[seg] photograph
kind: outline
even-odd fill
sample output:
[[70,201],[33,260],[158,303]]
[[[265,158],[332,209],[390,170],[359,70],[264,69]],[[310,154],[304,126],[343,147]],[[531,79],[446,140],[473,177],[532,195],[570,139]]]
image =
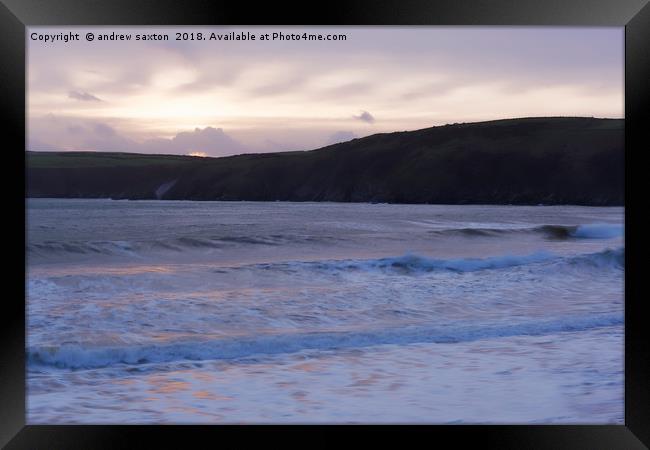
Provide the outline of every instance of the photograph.
[[25,28],[25,400],[26,425],[239,424],[620,425],[626,424],[625,376],[626,27],[620,26],[29,26]]

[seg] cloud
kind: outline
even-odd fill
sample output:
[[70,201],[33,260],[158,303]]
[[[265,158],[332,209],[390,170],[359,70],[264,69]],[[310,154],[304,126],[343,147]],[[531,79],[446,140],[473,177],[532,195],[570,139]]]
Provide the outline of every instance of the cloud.
[[97,123],[94,127],[94,133],[100,136],[107,137],[112,137],[116,135],[117,134],[115,130],[111,127],[110,126],[103,123]]
[[[205,154],[205,156],[224,156],[242,153],[250,150],[224,132],[223,129],[214,127],[196,128],[191,131],[179,132],[171,138],[156,138],[137,141],[124,135],[107,123],[96,121],[81,121],[58,117],[52,117],[42,121],[34,128],[30,127],[29,150],[59,150],[99,151],[168,154]],[[61,142],[65,143],[63,148]]]
[[329,136],[326,142],[328,146],[334,144],[348,141],[354,139],[358,137],[354,132],[348,131],[338,131]]
[[46,143],[40,141],[36,139],[29,139],[28,144],[28,150],[33,151],[48,151],[61,152],[65,150],[60,147]]
[[100,102],[103,101],[99,98],[89,93],[85,92],[75,91],[73,90],[68,93],[68,98],[69,98],[81,101],[89,101]]
[[71,134],[78,134],[83,132],[83,127],[75,125],[74,125],[66,128],[67,132]]
[[268,84],[258,86],[251,90],[251,93],[255,96],[277,96],[293,91],[305,83],[305,79],[303,78],[294,77],[289,79],[276,82]]
[[395,100],[404,100],[408,101],[422,99],[426,99],[428,102],[432,97],[439,98],[449,94],[456,90],[465,86],[469,86],[477,83],[477,78],[471,78],[471,75],[463,76],[458,75],[453,79],[440,80],[430,83],[426,83],[404,93],[398,98]]
[[94,123],[84,127],[79,136],[80,144],[78,149],[83,151],[90,150],[114,152],[131,152],[142,153],[141,149],[141,145],[134,141],[119,134],[110,126],[104,123]]
[[373,84],[369,81],[363,81],[361,82],[351,82],[316,92],[315,95],[321,98],[327,98],[331,99],[334,98],[347,99],[351,97],[366,96],[372,92],[374,88]]
[[367,123],[374,123],[375,119],[373,115],[367,111],[362,111],[360,115],[356,116],[357,115],[353,116],[355,119],[363,121]]
[[[555,115],[623,117],[623,64],[624,34],[622,28],[484,27],[392,29],[360,27],[337,29],[308,27],[304,31],[343,32],[349,36],[346,42],[269,42],[261,47],[258,42],[234,41],[226,45],[202,46],[180,41],[104,43],[98,52],[96,42],[79,42],[72,46],[50,46],[38,41],[29,41],[27,80],[29,133],[41,141],[65,149],[93,149],[92,144],[106,148],[120,146],[126,151],[169,152],[195,143],[211,150],[194,148],[177,150],[221,155],[241,151],[243,145],[257,152],[313,149],[326,144],[336,131],[353,129],[360,134],[416,129],[451,122],[476,121],[520,116]],[[53,110],[69,128],[43,119]],[[100,126],[93,130],[94,121],[112,126],[114,133]],[[57,28],[40,28],[34,31],[57,34]],[[170,33],[171,29],[150,29],[154,32]],[[225,32],[225,29],[198,29],[193,30]],[[189,134],[174,139],[180,129]],[[218,126],[224,127],[226,137],[218,133]],[[214,125],[215,132],[203,130],[208,125]],[[134,32],[129,27],[115,32]],[[255,29],[260,33],[278,29]],[[193,130],[199,124],[202,134]]]
[[271,139],[266,139],[262,142],[263,146],[260,150],[267,152],[279,152],[294,151],[300,148],[294,144],[289,144],[275,141]]
[[222,128],[207,127],[202,129],[196,128],[192,131],[179,133],[171,139],[157,139],[145,141],[143,145],[149,151],[155,151],[167,153],[171,153],[186,154],[191,152],[198,153],[205,153],[206,156],[220,156],[231,155],[245,152],[248,149],[225,133]]

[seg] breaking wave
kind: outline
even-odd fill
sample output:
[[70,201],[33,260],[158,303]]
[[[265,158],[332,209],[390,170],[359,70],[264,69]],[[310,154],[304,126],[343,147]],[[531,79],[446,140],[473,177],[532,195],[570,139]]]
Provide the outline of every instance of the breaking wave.
[[433,327],[421,326],[405,328],[359,332],[317,332],[264,335],[256,337],[228,338],[198,342],[187,342],[164,345],[138,345],[117,347],[87,346],[68,344],[52,347],[33,347],[28,349],[28,359],[30,366],[47,366],[71,369],[101,368],[117,364],[135,365],[139,364],[230,359],[291,353],[307,350],[326,350],[347,349],[389,344],[444,343],[454,343],[514,336],[535,336],[565,332],[585,331],[590,329],[623,325],[622,314],[603,314],[589,317],[575,317],[518,324],[459,327],[443,326]]
[[[343,240],[339,237],[303,235],[275,234],[254,236],[246,235],[218,236],[206,237],[184,236],[166,239],[134,241],[114,241],[110,240],[100,241],[45,241],[28,243],[26,247],[27,254],[31,256],[46,257],[72,255],[100,255],[137,256],[151,252],[170,251],[180,252],[198,250],[205,250],[255,245],[270,246],[279,246],[295,244],[329,244]],[[558,240],[573,239],[606,239],[624,236],[624,226],[617,224],[589,224],[576,226],[560,225],[545,225],[528,228],[464,228],[437,230],[429,230],[430,234],[440,236],[485,237],[518,234],[538,234],[550,239]]]
[[397,257],[361,260],[339,260],[304,262],[300,261],[279,263],[257,264],[252,267],[270,270],[301,270],[305,268],[328,271],[387,271],[405,274],[437,271],[472,272],[484,270],[502,269],[547,262],[567,263],[573,266],[624,268],[624,247],[616,249],[607,249],[600,252],[570,256],[561,256],[545,251],[540,251],[527,255],[509,255],[481,258],[436,259],[414,254],[408,254]]
[[620,224],[586,224],[584,225],[544,225],[532,227],[516,228],[460,228],[454,229],[432,230],[428,233],[435,235],[444,236],[454,235],[468,237],[494,237],[512,234],[538,234],[550,239],[608,239],[624,236],[624,226]]

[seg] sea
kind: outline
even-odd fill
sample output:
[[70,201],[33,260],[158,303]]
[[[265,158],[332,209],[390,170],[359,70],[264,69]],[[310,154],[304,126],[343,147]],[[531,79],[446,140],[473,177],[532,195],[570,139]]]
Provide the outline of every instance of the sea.
[[624,211],[623,207],[432,205],[336,203],[143,201],[98,199],[27,199],[26,286],[27,420],[28,424],[206,424],[295,423],[526,424],[624,424]]

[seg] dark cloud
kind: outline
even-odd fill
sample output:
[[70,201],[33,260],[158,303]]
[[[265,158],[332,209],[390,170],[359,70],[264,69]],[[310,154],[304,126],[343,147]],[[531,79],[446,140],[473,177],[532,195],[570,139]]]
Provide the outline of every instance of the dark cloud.
[[373,115],[367,111],[362,111],[360,115],[356,116],[357,115],[353,116],[355,119],[360,120],[367,123],[374,123],[375,119]]
[[100,102],[103,101],[99,98],[93,95],[86,92],[76,91],[73,90],[68,93],[68,98],[69,98],[81,101],[87,101]]
[[328,137],[326,143],[328,145],[334,144],[347,141],[354,139],[358,137],[354,132],[348,131],[337,131]]

